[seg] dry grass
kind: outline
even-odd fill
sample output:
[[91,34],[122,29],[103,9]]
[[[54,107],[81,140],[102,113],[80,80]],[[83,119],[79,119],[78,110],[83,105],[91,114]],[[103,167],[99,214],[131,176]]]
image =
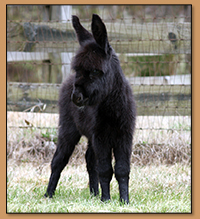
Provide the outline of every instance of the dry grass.
[[[135,165],[164,164],[173,164],[179,162],[186,164],[189,164],[191,160],[191,117],[173,116],[164,117],[160,116],[137,116],[136,131],[134,136],[132,156],[132,161]],[[7,157],[19,161],[29,161],[38,163],[49,163],[56,148],[57,134],[58,114],[24,113],[8,112],[7,122],[8,126],[7,143]],[[83,137],[77,146],[70,160],[70,164],[78,165],[84,162],[84,158],[87,145],[87,140]],[[30,128],[16,128],[20,126],[32,127]],[[47,127],[43,129],[39,129],[36,127]]]

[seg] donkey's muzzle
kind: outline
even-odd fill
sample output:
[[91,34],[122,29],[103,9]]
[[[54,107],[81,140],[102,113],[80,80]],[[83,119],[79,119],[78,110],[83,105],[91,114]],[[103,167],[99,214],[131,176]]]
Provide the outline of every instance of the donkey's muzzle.
[[72,99],[73,103],[79,107],[84,106],[87,104],[88,100],[88,98],[84,98],[83,94],[79,92],[73,92],[71,96],[71,101]]

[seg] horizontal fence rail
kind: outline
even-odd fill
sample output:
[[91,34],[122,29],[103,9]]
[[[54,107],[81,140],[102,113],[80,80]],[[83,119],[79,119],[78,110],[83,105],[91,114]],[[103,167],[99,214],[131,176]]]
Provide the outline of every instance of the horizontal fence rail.
[[[175,84],[171,85],[165,84],[143,84],[139,85],[132,82],[131,83],[137,105],[137,115],[161,115],[165,116],[172,115],[190,115],[191,111],[191,87],[186,81],[186,84]],[[58,113],[57,102],[59,94],[60,84],[41,84],[33,83],[29,84],[25,83],[7,83],[7,98],[8,110],[11,111],[39,112],[52,113]],[[135,79],[129,80],[134,82]],[[173,77],[171,80],[173,81]],[[162,80],[162,78],[159,79]]]
[[[138,24],[128,20],[124,20],[123,22],[119,21],[114,23],[107,22],[106,24],[110,41],[116,52],[130,52],[134,51],[136,53],[151,53],[151,52],[163,54],[176,53],[191,53],[191,32],[190,34],[191,27],[191,23],[187,22],[174,24],[174,22],[156,23],[148,23]],[[75,40],[75,36],[74,31],[71,25],[52,23],[41,23],[30,22],[20,23],[16,24],[11,21],[8,24],[9,31],[8,38],[8,50],[11,51],[22,50],[26,52],[34,51],[41,52],[72,52],[78,48],[78,44]],[[168,36],[171,31],[177,36],[176,48],[170,41]],[[90,22],[83,24],[84,28],[90,26]],[[22,36],[19,42],[18,36]]]

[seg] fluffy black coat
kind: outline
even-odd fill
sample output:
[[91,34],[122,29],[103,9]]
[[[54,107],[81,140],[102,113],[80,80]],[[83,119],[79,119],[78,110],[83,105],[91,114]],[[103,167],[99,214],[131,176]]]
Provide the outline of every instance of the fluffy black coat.
[[77,35],[80,47],[72,62],[72,68],[75,72],[63,84],[60,91],[59,104],[59,132],[57,149],[51,163],[51,174],[48,187],[45,196],[53,197],[61,172],[66,165],[76,145],[79,141],[82,135],[86,136],[88,140],[88,148],[86,154],[87,169],[89,177],[90,192],[96,196],[99,192],[98,183],[100,182],[102,193],[101,200],[110,200],[110,183],[113,173],[113,168],[111,163],[113,150],[115,161],[114,173],[119,185],[120,200],[129,203],[129,194],[128,189],[130,166],[130,159],[132,147],[132,139],[135,127],[136,109],[133,95],[130,87],[123,73],[118,59],[114,51],[108,41],[106,28],[100,17],[94,14],[92,18],[92,34],[81,25],[77,16],[72,16],[72,23]]

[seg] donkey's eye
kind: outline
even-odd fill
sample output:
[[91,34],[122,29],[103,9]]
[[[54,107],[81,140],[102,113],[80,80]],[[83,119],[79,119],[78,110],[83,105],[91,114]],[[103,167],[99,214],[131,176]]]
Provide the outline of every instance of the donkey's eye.
[[98,76],[103,73],[102,72],[102,71],[97,69],[95,69],[91,71],[90,74],[92,76]]
[[99,70],[95,69],[92,71],[92,72],[93,75],[97,75],[101,72]]

